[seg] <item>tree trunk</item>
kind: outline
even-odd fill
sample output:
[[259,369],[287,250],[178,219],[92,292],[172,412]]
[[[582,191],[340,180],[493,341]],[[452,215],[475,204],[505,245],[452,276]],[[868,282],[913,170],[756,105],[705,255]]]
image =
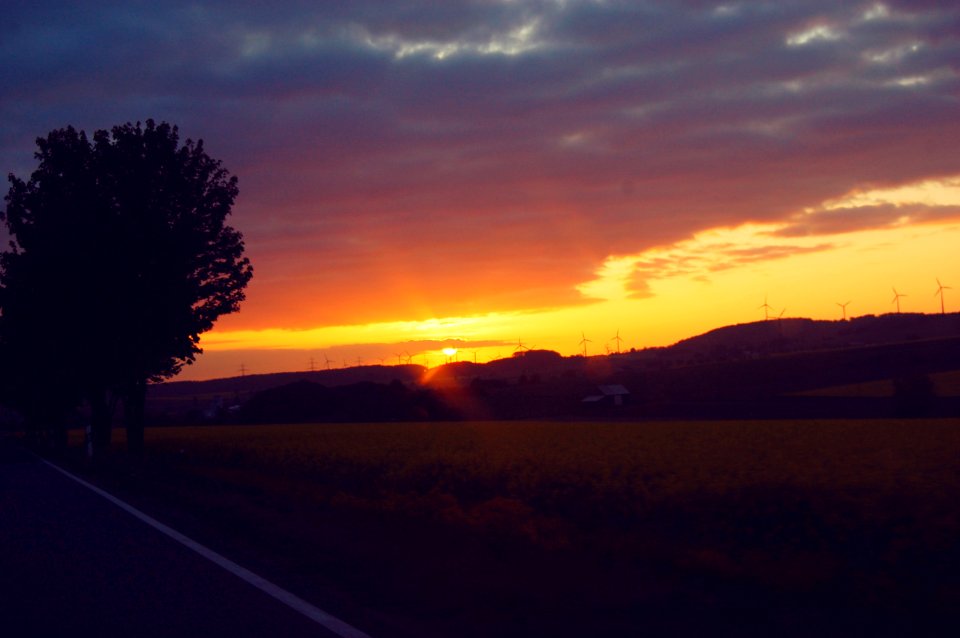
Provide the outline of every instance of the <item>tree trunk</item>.
[[146,385],[146,381],[138,381],[129,388],[124,397],[124,415],[127,437],[127,449],[130,454],[138,456],[142,455],[144,447],[144,428]]
[[97,391],[92,393],[88,399],[91,410],[91,417],[93,452],[94,457],[100,456],[110,448],[112,434],[111,411],[107,402],[106,391]]

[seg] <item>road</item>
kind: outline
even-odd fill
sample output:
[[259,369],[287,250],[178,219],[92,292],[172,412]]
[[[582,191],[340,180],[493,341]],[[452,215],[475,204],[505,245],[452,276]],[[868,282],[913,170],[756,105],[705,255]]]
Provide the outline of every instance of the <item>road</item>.
[[[364,636],[358,631],[335,626],[333,631],[187,547],[0,437],[0,634],[7,636],[228,636],[232,637],[259,636],[311,637]],[[260,583],[269,591],[270,583]]]

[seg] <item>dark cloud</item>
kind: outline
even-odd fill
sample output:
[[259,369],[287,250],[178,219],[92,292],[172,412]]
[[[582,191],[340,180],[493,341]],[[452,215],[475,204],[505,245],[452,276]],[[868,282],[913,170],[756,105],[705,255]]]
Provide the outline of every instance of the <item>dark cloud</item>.
[[743,247],[730,243],[715,243],[703,248],[690,247],[666,252],[658,256],[641,259],[634,266],[627,287],[631,298],[641,298],[652,296],[650,282],[670,277],[687,276],[703,281],[707,280],[710,274],[757,262],[779,259],[829,250],[836,246],[831,243],[825,242],[813,245],[779,244]]
[[823,243],[812,246],[780,245],[773,245],[745,248],[734,248],[720,252],[721,258],[709,268],[715,271],[734,267],[755,262],[825,251],[834,248],[833,244]]
[[358,357],[367,363],[373,363],[381,361],[397,363],[398,359],[403,363],[409,357],[429,352],[435,352],[448,348],[466,352],[478,349],[495,347],[508,348],[516,343],[499,340],[471,340],[450,338],[448,339],[420,340],[386,343],[366,343],[338,345],[313,351],[321,355],[325,355],[338,362],[343,359],[347,359],[352,366]]
[[[504,356],[509,356],[517,345],[515,341],[447,339],[443,340],[417,340],[387,343],[361,343],[312,348],[308,347],[276,349],[268,348],[253,349],[207,350],[196,366],[185,367],[179,379],[241,376],[241,367],[245,374],[261,374],[282,371],[300,371],[347,367],[359,365],[392,365],[410,362],[417,365],[438,365],[444,361],[445,356],[429,355],[448,347],[457,349],[459,353],[453,357],[463,361],[473,361],[477,353],[479,362],[488,360],[494,347]],[[219,346],[230,345],[228,341],[218,341]]]
[[823,210],[794,216],[788,224],[771,234],[781,237],[796,237],[814,235],[839,234],[852,232],[890,228],[912,224],[919,224],[960,220],[960,206],[930,206],[918,204],[896,205],[890,204]]
[[[149,117],[177,122],[185,137],[199,137],[240,179],[241,191],[234,222],[245,234],[258,271],[243,314],[232,322],[289,320],[299,325],[365,318],[520,308],[581,302],[571,286],[587,279],[608,254],[627,254],[688,237],[699,230],[751,221],[791,220],[781,235],[819,233],[824,227],[871,227],[871,213],[850,211],[841,217],[798,218],[795,213],[858,189],[960,174],[960,68],[960,8],[934,2],[604,2],[247,2],[119,3],[10,2],[0,25],[0,162],[4,171],[29,173],[34,137],[70,123],[89,130]],[[303,298],[326,300],[324,307],[307,307]]]

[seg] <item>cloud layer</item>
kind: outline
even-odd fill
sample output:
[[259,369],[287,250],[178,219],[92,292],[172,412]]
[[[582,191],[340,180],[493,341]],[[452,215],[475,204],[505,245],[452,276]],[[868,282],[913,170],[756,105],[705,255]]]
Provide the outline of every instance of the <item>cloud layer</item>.
[[[240,178],[241,193],[233,223],[244,232],[257,273],[243,312],[224,321],[225,327],[306,326],[464,314],[589,303],[573,286],[590,279],[607,257],[670,244],[702,230],[751,222],[784,223],[783,238],[887,226],[903,216],[888,209],[802,213],[853,191],[960,174],[960,9],[933,2],[576,2],[292,2],[89,3],[28,2],[8,2],[0,29],[0,164],[21,177],[31,171],[33,138],[68,123],[88,130],[150,117],[178,123],[184,136],[205,138],[208,150]],[[728,263],[779,256],[771,253],[739,253],[732,247]],[[916,220],[957,213],[913,208]]]

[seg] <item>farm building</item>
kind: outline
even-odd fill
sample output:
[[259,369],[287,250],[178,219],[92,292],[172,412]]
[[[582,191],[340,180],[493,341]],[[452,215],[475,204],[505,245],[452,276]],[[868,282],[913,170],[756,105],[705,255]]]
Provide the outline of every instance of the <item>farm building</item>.
[[599,394],[591,395],[582,399],[582,403],[586,404],[607,405],[622,406],[626,401],[630,393],[622,384],[611,384],[607,385],[598,385]]

